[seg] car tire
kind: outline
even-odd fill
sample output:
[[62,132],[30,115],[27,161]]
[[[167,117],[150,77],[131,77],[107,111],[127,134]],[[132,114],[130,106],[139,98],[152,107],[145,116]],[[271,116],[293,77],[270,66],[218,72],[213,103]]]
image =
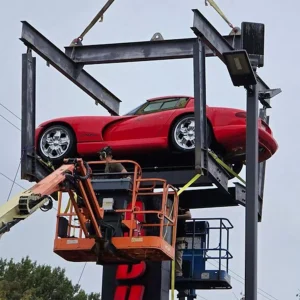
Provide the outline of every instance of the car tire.
[[38,153],[44,161],[51,161],[55,165],[62,163],[64,158],[74,157],[76,153],[76,141],[74,133],[71,129],[63,125],[55,124],[56,125],[51,125],[44,129],[40,135],[37,142],[37,147]]
[[[234,173],[235,172],[238,176],[240,172],[241,172],[244,165],[242,162],[237,162],[233,163],[226,163],[231,169]],[[229,180],[233,179],[234,178],[236,177],[231,173],[227,171],[226,171],[229,176]]]
[[[194,116],[193,114],[189,114],[183,116],[176,120],[176,121],[173,125],[171,131],[171,139],[173,148],[178,151],[183,152],[190,152],[194,151],[195,147],[193,142],[195,142],[195,129]],[[206,146],[210,147],[212,142],[212,130],[210,125],[207,121],[207,139],[208,145]],[[179,128],[181,127],[183,128],[188,126],[191,126],[191,129],[193,126],[193,131],[192,129],[188,132],[184,133],[180,132]],[[184,139],[181,137],[185,137],[185,141],[181,141]]]

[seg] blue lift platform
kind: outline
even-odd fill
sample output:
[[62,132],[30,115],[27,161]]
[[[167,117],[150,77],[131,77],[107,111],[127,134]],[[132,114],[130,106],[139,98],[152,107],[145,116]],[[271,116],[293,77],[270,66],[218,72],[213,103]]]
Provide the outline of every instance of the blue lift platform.
[[[229,251],[229,233],[233,226],[231,222],[225,218],[209,218],[205,219],[199,218],[195,218],[190,220],[186,221],[186,227],[185,248],[183,251],[183,278],[176,280],[175,287],[178,291],[189,290],[189,299],[193,299],[196,295],[195,290],[212,289],[231,289],[231,279],[228,273],[229,267],[229,259],[234,258]],[[217,240],[217,245],[211,245],[211,241],[216,242]],[[210,267],[215,265],[215,270]],[[215,264],[209,262],[214,260]],[[208,267],[207,263],[210,263]]]

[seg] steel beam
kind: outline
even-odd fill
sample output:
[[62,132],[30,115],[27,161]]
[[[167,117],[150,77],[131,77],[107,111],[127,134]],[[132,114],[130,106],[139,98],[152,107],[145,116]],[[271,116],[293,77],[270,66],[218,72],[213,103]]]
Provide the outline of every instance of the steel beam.
[[[123,43],[106,44],[75,46],[76,47],[71,46],[65,47],[65,53],[74,61],[85,65],[102,64],[119,63],[164,60],[166,60],[193,58],[193,46],[197,38],[187,38],[185,39],[176,39],[153,41],[146,41]],[[222,37],[232,46],[234,43],[236,49],[240,49],[241,42],[240,35],[234,36],[231,35]],[[205,51],[206,57],[214,57],[215,54],[209,47],[205,46]]]
[[[235,48],[229,43],[223,37],[214,27],[197,9],[193,9],[194,15],[194,20],[192,30],[194,31],[195,35],[202,39],[205,44],[225,63],[223,56],[223,52],[231,52]],[[258,93],[263,93],[269,89],[266,83],[257,75],[257,82],[258,80],[257,87]]]
[[207,171],[207,161],[208,157],[207,148],[207,131],[206,102],[206,81],[205,48],[204,43],[199,39],[197,39],[194,44],[193,52],[194,79],[194,109],[195,131],[195,168],[198,173],[201,173],[203,168]]
[[[198,209],[203,208],[224,207],[241,206],[245,207],[246,203],[246,198],[245,200],[246,192],[246,187],[238,182],[234,182],[235,186],[228,188],[228,193],[224,193],[220,188],[213,188],[205,189],[205,188],[190,190],[186,190],[180,197],[181,204],[182,208]],[[260,223],[261,217],[262,199],[258,196],[258,219]]]
[[24,44],[33,50],[43,58],[50,64],[90,96],[98,103],[108,110],[113,115],[119,115],[119,110],[120,100],[88,73],[82,69],[82,66],[77,64],[73,61],[65,54],[45,37],[26,21],[22,21],[22,34],[20,39],[24,42]]
[[36,110],[36,58],[32,56],[32,51],[28,49],[27,53],[22,54],[22,94],[21,105],[22,109],[21,136],[21,179],[27,180],[30,182],[38,182],[50,174],[52,171],[40,162],[35,153],[35,143],[34,136],[35,138]]
[[[239,205],[246,207],[246,187],[238,182],[234,182],[235,186],[234,190],[235,192],[234,198]],[[257,210],[258,216],[258,222],[261,222],[262,220],[262,214],[263,200],[259,195],[258,197],[258,212]]]
[[[207,170],[206,174],[202,176],[192,185],[193,187],[200,186],[210,186],[214,184],[223,192],[228,194],[228,181],[229,179],[227,174],[221,166],[208,154],[206,166]],[[176,170],[176,169],[166,171],[156,168],[152,170],[143,171],[143,178],[161,178],[166,180],[170,184],[177,187],[182,187],[198,173],[195,169],[187,169],[181,168]],[[204,158],[204,151],[202,150],[202,154]],[[156,187],[161,187],[158,183]]]
[[[190,170],[181,169],[177,170],[165,171],[164,170],[143,171],[143,178],[159,178],[164,179],[170,184],[176,187],[182,187],[189,181],[197,174],[195,170]],[[212,182],[209,177],[203,176],[202,176],[191,186],[195,187],[204,186],[212,186]],[[149,182],[141,184],[144,186],[151,186],[152,184],[153,183]],[[161,183],[157,183],[156,187],[161,189],[162,185],[159,184]],[[224,181],[224,185],[225,187],[225,183]]]
[[246,174],[246,223],[245,252],[245,291],[246,299],[257,300],[257,226],[258,218],[257,214],[258,208],[258,102],[258,91],[255,84],[247,89],[247,117],[246,140],[246,159],[247,163]]
[[21,134],[21,179],[32,181],[34,180],[35,166],[34,154],[35,150],[35,143],[34,139],[35,135],[35,130],[36,92],[36,58],[32,56],[32,51],[30,50],[26,53],[22,54],[22,94],[21,105],[22,109]]
[[[258,193],[260,198],[263,199],[264,193],[265,176],[266,168],[266,161],[262,161],[264,162],[259,163],[258,172]],[[269,121],[270,117],[266,115],[266,108],[261,108],[260,111],[259,117],[262,119],[269,125]],[[262,202],[261,206],[263,204]]]

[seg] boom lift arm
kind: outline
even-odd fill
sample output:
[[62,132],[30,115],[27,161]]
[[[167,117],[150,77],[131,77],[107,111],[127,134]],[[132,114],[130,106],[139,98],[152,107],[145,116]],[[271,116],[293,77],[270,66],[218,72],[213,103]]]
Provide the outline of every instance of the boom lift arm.
[[40,208],[45,210],[49,209],[52,202],[50,195],[59,191],[66,191],[73,195],[74,190],[74,186],[77,180],[78,193],[83,194],[87,196],[89,201],[84,200],[87,197],[82,197],[84,201],[86,205],[90,206],[94,216],[91,221],[96,231],[97,236],[102,237],[96,219],[100,221],[103,217],[103,210],[97,204],[97,200],[92,187],[89,177],[90,170],[87,164],[80,159],[71,159],[63,161],[66,163],[31,188],[19,194],[8,201],[0,207],[0,237],[18,222],[27,218]]

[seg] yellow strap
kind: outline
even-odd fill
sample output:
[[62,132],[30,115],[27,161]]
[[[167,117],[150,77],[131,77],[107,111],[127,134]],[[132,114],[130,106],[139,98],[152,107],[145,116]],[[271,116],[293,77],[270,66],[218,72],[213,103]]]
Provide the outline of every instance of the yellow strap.
[[205,0],[205,4],[207,7],[207,2],[214,8],[225,21],[231,28],[235,28],[234,27],[230,22],[225,15],[213,0]]
[[175,284],[175,261],[173,258],[172,263],[171,278],[171,299],[174,300],[175,294],[174,296]]
[[51,162],[46,162],[40,158],[38,160],[46,166],[50,168],[54,171],[55,171],[55,169]]
[[243,183],[246,185],[246,181],[243,179],[236,173],[227,165],[220,159],[218,157],[216,154],[210,151],[211,152],[209,152],[214,159],[225,169],[232,175],[237,178]]
[[[173,258],[172,262],[171,277],[171,299],[174,300],[175,298],[175,293],[174,295],[175,287],[175,261]],[[177,193],[178,196],[194,183],[199,177],[200,179],[201,174],[196,174],[185,186],[180,189]],[[172,209],[173,211],[173,206]]]
[[65,209],[64,213],[68,213],[68,212],[70,208],[71,203],[71,199],[69,198],[67,206]]
[[83,40],[84,37],[89,31],[98,21],[101,22],[103,21],[103,15],[108,9],[115,0],[108,0],[106,4],[103,7],[97,14],[86,28],[81,34],[78,38],[78,39]]
[[178,196],[194,183],[201,175],[202,174],[196,174],[185,186],[180,189],[177,193]]
[[[71,198],[69,198],[67,206],[64,212],[65,213],[66,213],[70,210],[71,202]],[[77,195],[74,191],[74,198],[77,203]]]
[[[64,213],[68,213],[69,209],[70,211],[71,202],[71,198],[69,198],[67,206],[64,211]],[[59,200],[62,195],[62,193],[60,190],[58,193],[58,198]],[[74,191],[74,198],[76,202],[77,200],[77,195]]]

